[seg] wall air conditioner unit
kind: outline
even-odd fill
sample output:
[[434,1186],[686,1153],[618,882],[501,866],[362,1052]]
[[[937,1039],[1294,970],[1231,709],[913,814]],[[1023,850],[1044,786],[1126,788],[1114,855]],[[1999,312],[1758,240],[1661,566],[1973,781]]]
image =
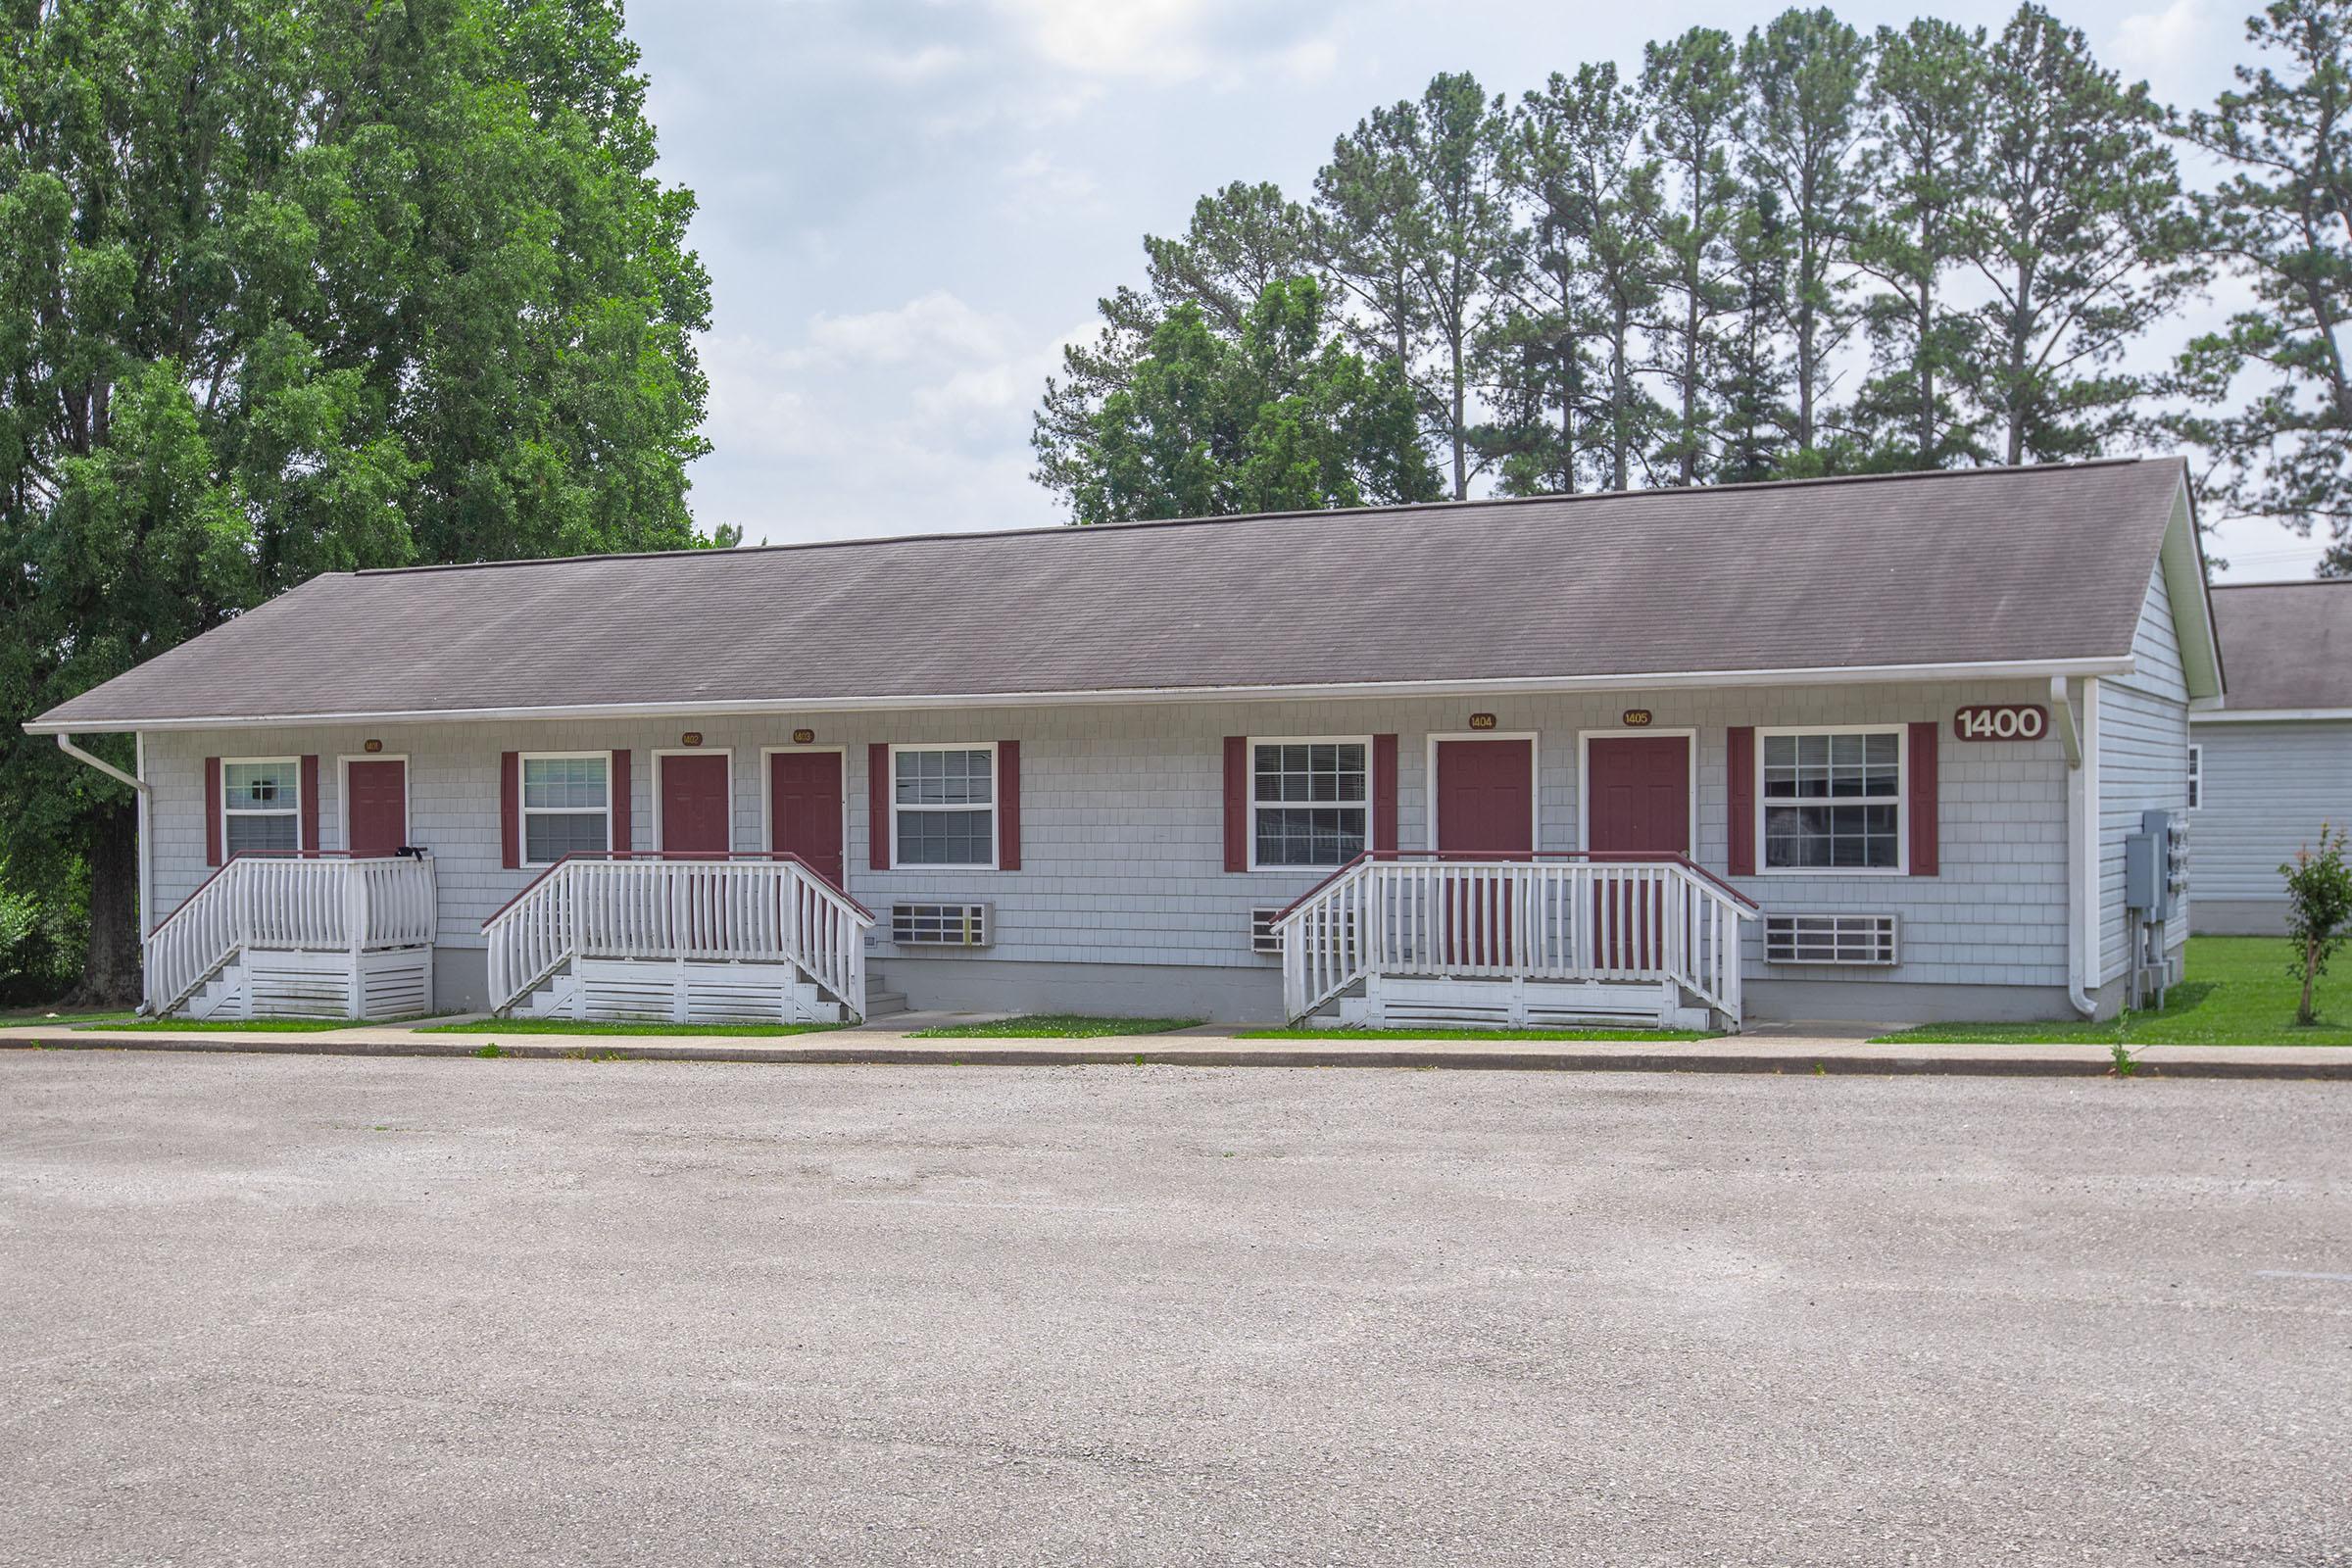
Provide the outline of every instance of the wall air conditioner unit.
[[1282,951],[1280,938],[1272,929],[1273,924],[1283,911],[1280,907],[1256,907],[1250,910],[1250,951],[1256,955],[1279,956]]
[[990,903],[965,904],[902,904],[891,906],[891,941],[899,946],[981,948],[994,944],[994,906]]
[[1776,963],[1886,966],[1898,963],[1897,915],[1886,914],[1766,914],[1765,925],[1766,961]]

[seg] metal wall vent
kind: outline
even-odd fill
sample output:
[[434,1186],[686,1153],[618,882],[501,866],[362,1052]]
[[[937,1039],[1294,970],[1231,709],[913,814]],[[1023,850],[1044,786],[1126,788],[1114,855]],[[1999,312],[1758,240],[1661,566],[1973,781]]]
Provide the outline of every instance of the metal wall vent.
[[1897,915],[1885,914],[1768,914],[1765,918],[1766,958],[1769,962],[1842,965],[1891,965],[1897,962]]

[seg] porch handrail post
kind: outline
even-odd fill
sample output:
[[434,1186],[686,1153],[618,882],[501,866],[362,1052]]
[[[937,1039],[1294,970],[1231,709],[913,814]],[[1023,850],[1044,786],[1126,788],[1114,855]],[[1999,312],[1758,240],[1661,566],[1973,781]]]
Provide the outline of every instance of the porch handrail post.
[[346,952],[348,982],[347,1016],[355,1020],[363,1017],[363,953],[367,943],[370,902],[367,862],[346,860],[337,863],[344,884],[342,902],[347,941]]

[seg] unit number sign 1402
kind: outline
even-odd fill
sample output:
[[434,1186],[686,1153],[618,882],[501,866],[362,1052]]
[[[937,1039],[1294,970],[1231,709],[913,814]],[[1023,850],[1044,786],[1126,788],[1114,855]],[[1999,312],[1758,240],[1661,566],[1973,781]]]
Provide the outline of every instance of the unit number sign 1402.
[[2047,732],[2048,710],[2039,705],[1981,705],[1959,708],[1955,713],[1954,730],[1957,738],[1966,741],[2030,741],[2039,739]]

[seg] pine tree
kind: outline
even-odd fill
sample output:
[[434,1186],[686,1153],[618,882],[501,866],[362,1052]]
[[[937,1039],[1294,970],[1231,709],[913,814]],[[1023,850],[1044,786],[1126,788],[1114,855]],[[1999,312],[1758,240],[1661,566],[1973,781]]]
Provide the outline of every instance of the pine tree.
[[1721,353],[1717,340],[1723,318],[1736,307],[1732,246],[1743,193],[1733,163],[1743,97],[1737,45],[1727,32],[1695,26],[1674,41],[1646,46],[1640,90],[1649,118],[1643,144],[1674,192],[1659,222],[1659,307],[1649,323],[1658,368],[1673,398],[1672,429],[1656,455],[1665,482],[1688,486],[1711,475],[1721,413],[1719,390],[1709,382]]
[[1855,165],[1865,126],[1863,108],[1870,59],[1869,41],[1827,10],[1789,10],[1748,36],[1741,58],[1750,100],[1744,129],[1747,179],[1774,192],[1789,256],[1784,318],[1793,397],[1790,461],[1803,472],[1823,466],[1835,361],[1856,319],[1847,251],[1859,218],[1861,188]]

